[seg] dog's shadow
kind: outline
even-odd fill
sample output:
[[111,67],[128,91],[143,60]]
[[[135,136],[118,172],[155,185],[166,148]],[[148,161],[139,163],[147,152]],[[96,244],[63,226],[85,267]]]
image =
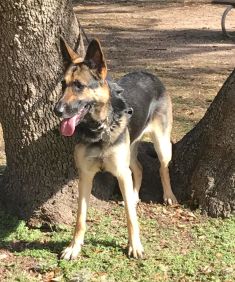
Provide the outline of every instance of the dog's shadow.
[[[6,249],[11,252],[18,253],[19,253],[23,252],[27,250],[36,251],[40,250],[43,251],[48,251],[57,255],[57,258],[60,259],[60,255],[61,251],[62,250],[67,247],[70,241],[70,240],[65,239],[67,240],[56,241],[58,242],[52,241],[47,242],[33,241],[31,242],[22,240],[20,241],[10,241],[6,243],[3,244],[4,249]],[[81,256],[84,257],[90,257],[90,253],[93,252],[100,253],[99,249],[106,248],[114,250],[126,256],[128,255],[127,250],[127,246],[124,246],[118,243],[113,239],[111,241],[102,239],[100,239],[90,238],[85,240],[85,243],[82,249]]]
[[123,245],[119,243],[114,239],[110,240],[98,239],[92,238],[88,238],[90,239],[85,240],[85,246],[83,247],[89,246],[93,248],[98,249],[100,247],[104,247],[110,249],[112,249],[116,251],[120,252],[125,255],[127,255],[127,246],[121,246]]
[[[23,234],[24,239],[19,237],[22,232],[21,227],[22,221],[5,213],[0,211],[0,249],[7,250],[12,253],[21,253],[28,250],[35,251],[48,251],[51,253],[56,254],[59,260],[61,251],[70,244],[70,236],[67,235],[71,232],[66,230],[65,234],[63,229],[59,229],[53,230],[56,231],[61,232],[60,238],[53,238],[52,231],[48,226],[41,226],[40,231],[42,235],[43,240],[40,240],[41,235],[39,239],[37,231],[35,240],[30,236],[34,236],[32,229],[30,232],[31,235]],[[125,246],[116,241],[115,238],[110,238],[106,239],[102,238],[96,238],[92,236],[88,236],[85,240],[85,244],[82,250],[82,256],[86,257],[93,251],[95,252],[100,249],[106,248],[117,251],[121,253],[126,254]],[[14,237],[11,237],[12,233],[17,228],[19,228],[19,235],[15,234],[14,233]]]

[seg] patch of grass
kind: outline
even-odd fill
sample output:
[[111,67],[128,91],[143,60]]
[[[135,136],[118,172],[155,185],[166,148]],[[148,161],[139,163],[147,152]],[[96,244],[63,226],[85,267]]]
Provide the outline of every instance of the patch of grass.
[[162,259],[167,263],[172,265],[169,272],[170,277],[174,278],[178,276],[187,278],[193,281],[234,281],[235,277],[234,271],[235,269],[235,240],[233,235],[235,231],[235,223],[234,219],[230,219],[226,220],[209,220],[202,224],[193,227],[191,233],[192,238],[191,247],[183,253],[176,251],[174,257],[168,250],[162,253]]
[[31,276],[27,271],[23,270],[19,267],[13,265],[8,269],[12,271],[9,271],[7,277],[3,280],[6,282],[11,282],[15,281],[20,282],[36,282],[39,280],[34,277]]
[[[141,204],[138,209],[142,240],[145,248],[146,255],[143,260],[128,259],[126,255],[127,233],[124,208],[113,203],[112,209],[105,212],[98,211],[91,208],[88,217],[88,230],[86,234],[85,244],[78,259],[74,261],[58,260],[58,253],[68,244],[72,234],[71,229],[65,229],[55,232],[43,232],[39,230],[29,229],[23,221],[19,221],[16,229],[10,234],[5,220],[0,222],[1,238],[1,250],[9,250],[11,254],[11,267],[4,279],[8,281],[31,281],[51,275],[60,278],[60,281],[69,281],[76,277],[85,281],[235,281],[235,219],[209,219],[182,208],[167,208],[163,206]],[[32,273],[25,266],[25,259],[32,260],[33,277],[28,279]],[[0,260],[0,269],[9,266],[9,259],[5,261]],[[13,263],[18,259],[22,259],[22,265]],[[15,273],[22,273],[21,277],[15,276]],[[3,233],[8,235],[4,238]],[[9,221],[10,217],[5,216]]]
[[14,233],[9,234],[5,239],[5,242],[19,241],[23,241],[32,242],[41,238],[41,234],[40,230],[36,229],[29,229],[24,221],[19,221],[16,229]]

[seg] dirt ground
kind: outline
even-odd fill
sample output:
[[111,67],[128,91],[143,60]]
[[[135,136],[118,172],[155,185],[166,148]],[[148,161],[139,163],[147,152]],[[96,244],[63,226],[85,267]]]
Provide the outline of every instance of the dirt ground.
[[[81,4],[75,5],[75,9],[81,24],[89,38],[98,37],[102,44],[111,74],[116,78],[128,72],[139,69],[146,69],[158,75],[165,84],[172,97],[174,106],[174,122],[173,139],[178,141],[201,118],[212,100],[235,65],[235,53],[234,42],[223,37],[220,25],[222,14],[226,6],[199,3],[204,1],[184,1],[188,4],[174,3],[178,1],[156,1],[86,1]],[[235,29],[235,11],[228,19],[227,23]],[[197,6],[190,2],[198,2]]]

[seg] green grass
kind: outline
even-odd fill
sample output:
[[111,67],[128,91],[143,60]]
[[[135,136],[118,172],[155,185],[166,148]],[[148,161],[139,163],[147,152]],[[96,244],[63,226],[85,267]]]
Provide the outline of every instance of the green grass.
[[138,209],[142,241],[144,245],[146,254],[143,260],[128,259],[126,255],[127,233],[125,221],[125,215],[123,207],[113,204],[112,209],[105,211],[90,209],[88,219],[88,230],[86,234],[85,244],[79,258],[74,261],[59,260],[58,255],[62,248],[66,246],[71,238],[71,229],[61,229],[56,232],[44,232],[37,229],[29,229],[24,221],[20,221],[0,212],[0,259],[2,251],[7,251],[8,258],[0,261],[0,276],[2,268],[6,270],[0,281],[42,281],[49,277],[56,277],[61,281],[69,281],[77,276],[78,281],[211,281],[235,281],[235,219],[209,219],[182,208],[167,208],[163,206],[142,204]]

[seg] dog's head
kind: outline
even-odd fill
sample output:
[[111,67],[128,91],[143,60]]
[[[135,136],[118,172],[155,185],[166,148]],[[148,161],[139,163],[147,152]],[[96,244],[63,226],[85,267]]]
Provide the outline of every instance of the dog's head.
[[64,46],[65,46],[69,57],[70,63],[62,82],[63,94],[57,103],[54,110],[57,116],[63,119],[61,123],[61,133],[66,136],[72,136],[76,127],[84,118],[86,114],[90,111],[96,119],[101,120],[106,118],[106,106],[110,98],[109,88],[106,81],[107,69],[106,64],[100,44],[98,40],[94,39],[89,45],[84,60],[77,53],[73,51],[71,47],[64,41]]

